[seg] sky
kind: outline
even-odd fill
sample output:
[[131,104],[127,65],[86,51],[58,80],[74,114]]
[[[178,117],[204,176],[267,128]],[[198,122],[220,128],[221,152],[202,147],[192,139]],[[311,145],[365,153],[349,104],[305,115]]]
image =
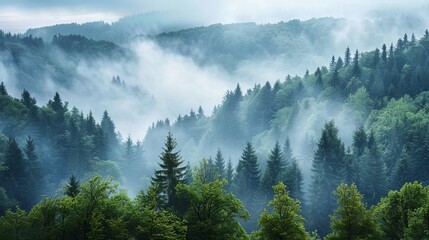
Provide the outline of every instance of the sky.
[[425,0],[411,0],[407,1],[397,0],[290,0],[218,0],[214,1],[188,0],[115,0],[70,0],[66,1],[50,0],[0,0],[0,29],[16,33],[23,32],[27,29],[61,23],[98,21],[113,22],[124,16],[153,11],[167,11],[180,18],[187,18],[203,24],[217,23],[248,22],[266,23],[284,21],[292,19],[307,19],[313,17],[323,17],[328,16],[350,18],[359,18],[363,16],[375,16],[384,11],[394,12],[395,10],[403,12],[407,10],[422,9],[429,10],[429,2]]

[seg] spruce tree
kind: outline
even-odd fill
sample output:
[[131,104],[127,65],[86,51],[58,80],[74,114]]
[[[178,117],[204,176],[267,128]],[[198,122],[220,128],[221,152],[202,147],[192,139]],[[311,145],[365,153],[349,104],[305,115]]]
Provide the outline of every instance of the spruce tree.
[[183,166],[183,161],[180,156],[178,152],[174,152],[177,144],[170,131],[167,136],[163,150],[160,157],[161,161],[159,165],[161,169],[155,171],[155,175],[152,179],[152,184],[158,184],[160,188],[161,193],[166,195],[167,199],[166,207],[177,207],[178,201],[176,194],[176,188],[177,184],[182,183],[186,183],[187,181],[185,177],[186,175],[186,166]]
[[218,148],[215,159],[215,165],[216,167],[220,178],[225,178],[225,163],[224,158],[220,149],[221,148]]
[[76,177],[75,175],[71,175],[69,181],[65,187],[65,195],[66,195],[70,197],[75,197],[79,195],[80,191],[80,186],[79,182]]
[[387,49],[386,44],[383,44],[382,49],[381,58],[383,61],[384,62],[388,61],[387,60]]
[[359,54],[358,50],[356,50],[355,55],[353,59],[353,76],[358,77],[360,77],[361,71],[361,69],[359,65]]
[[0,84],[0,95],[5,96],[7,96],[8,95],[7,90],[3,82],[3,80]]
[[353,144],[352,142],[353,149],[353,153],[355,156],[360,157],[362,156],[366,148],[367,144],[367,136],[365,131],[363,127],[361,127],[355,131],[353,137]]
[[401,151],[400,156],[396,163],[395,164],[392,174],[390,182],[391,189],[397,190],[400,189],[405,182],[409,182],[411,179],[410,172],[410,168],[409,164],[410,160],[410,156],[407,149],[404,146]]
[[228,162],[225,174],[225,177],[227,181],[227,183],[226,187],[228,191],[231,191],[231,187],[233,183],[234,174],[234,170],[232,164],[231,159],[229,159]]
[[245,204],[249,209],[252,208],[257,198],[257,192],[259,188],[260,179],[260,175],[259,165],[257,161],[257,155],[252,145],[249,141],[245,147],[242,154],[237,167],[235,181],[235,191],[237,195]]
[[344,61],[344,65],[345,67],[349,66],[351,59],[351,55],[349,47],[346,48],[346,49]]
[[273,198],[272,197],[274,193],[272,189],[273,186],[276,185],[282,172],[284,171],[285,165],[283,157],[283,154],[281,150],[280,144],[277,141],[276,143],[268,157],[267,164],[264,175],[263,175],[261,183],[261,189],[264,194],[269,198]]
[[376,204],[379,200],[385,193],[387,183],[385,167],[380,155],[378,148],[378,145],[375,140],[374,134],[375,133],[371,132],[368,138],[367,147],[362,157],[362,162],[361,166],[362,170],[362,182],[361,186],[362,192],[365,197],[365,201],[370,205]]
[[310,197],[311,201],[310,212],[311,224],[313,228],[323,235],[325,235],[329,229],[328,216],[336,207],[335,202],[331,194],[341,182],[343,178],[344,161],[345,155],[344,145],[338,137],[338,130],[335,126],[334,122],[332,121],[325,124],[320,138],[317,144],[317,149],[314,155],[312,170],[312,182],[310,186]]
[[5,189],[9,196],[16,199],[24,209],[29,209],[30,206],[28,194],[29,188],[29,179],[27,175],[27,167],[25,163],[23,152],[14,138],[9,138],[7,143],[5,152],[4,157],[5,165],[6,169],[4,173],[5,182],[3,183]]
[[23,150],[26,156],[26,158],[30,175],[30,184],[29,195],[31,195],[32,203],[34,204],[38,202],[40,200],[41,192],[45,182],[43,176],[40,162],[38,156],[36,152],[34,140],[29,136],[26,141],[26,144]]

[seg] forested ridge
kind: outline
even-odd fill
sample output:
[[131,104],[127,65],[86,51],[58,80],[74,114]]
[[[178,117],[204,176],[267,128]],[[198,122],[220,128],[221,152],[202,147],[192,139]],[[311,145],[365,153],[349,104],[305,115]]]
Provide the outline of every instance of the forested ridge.
[[[179,117],[172,123],[168,118],[153,124],[143,141],[132,142],[131,136],[123,140],[106,110],[99,124],[90,113],[84,113],[63,101],[58,93],[43,107],[24,89],[20,98],[10,96],[4,83],[0,85],[0,119],[2,135],[0,139],[0,174],[1,182],[0,209],[3,215],[0,219],[1,238],[80,239],[142,239],[316,239],[320,236],[329,239],[428,239],[429,194],[428,190],[429,122],[429,36],[427,29],[422,38],[405,35],[394,44],[384,44],[374,51],[362,53],[347,48],[343,56],[333,56],[328,67],[317,68],[312,74],[308,71],[302,76],[287,76],[284,81],[268,82],[243,92],[239,85],[232,91],[228,91],[210,116],[206,116],[202,108]],[[141,190],[144,183],[151,185],[131,199],[118,184]],[[350,126],[355,126],[349,145],[339,135]],[[310,127],[298,128],[304,118],[316,119]],[[332,119],[345,115],[349,126]],[[323,116],[315,110],[325,111]],[[237,160],[228,158],[238,155]]]

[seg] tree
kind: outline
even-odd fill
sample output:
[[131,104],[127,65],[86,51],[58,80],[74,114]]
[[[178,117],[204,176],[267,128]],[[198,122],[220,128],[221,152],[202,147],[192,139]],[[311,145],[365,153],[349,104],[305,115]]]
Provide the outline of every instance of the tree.
[[106,144],[104,156],[102,156],[103,161],[104,160],[114,160],[118,159],[119,155],[117,151],[118,147],[118,141],[117,136],[115,130],[115,125],[109,116],[107,112],[108,111],[104,111],[103,116],[101,122],[101,127],[105,141]]
[[9,138],[7,143],[5,152],[4,156],[6,169],[4,172],[4,176],[5,180],[3,184],[6,191],[10,196],[18,200],[20,204],[25,210],[31,208],[27,194],[29,190],[29,181],[27,177],[27,169],[24,158],[23,152],[14,138]]
[[365,200],[370,206],[376,204],[379,200],[385,193],[387,183],[386,176],[385,166],[382,160],[378,149],[378,145],[375,139],[374,134],[375,133],[371,132],[368,138],[367,144],[367,148],[364,153],[362,157],[362,162],[361,166],[362,170],[362,191],[365,197]]
[[359,65],[359,54],[358,50],[356,50],[355,55],[353,59],[353,76],[358,77],[359,77],[361,73],[361,69]]
[[359,193],[355,184],[352,184],[350,187],[344,183],[339,186],[334,194],[338,198],[337,202],[339,206],[335,211],[333,215],[330,216],[332,233],[326,236],[325,240],[341,240],[346,239],[350,240],[371,239],[377,239],[379,236],[377,229],[376,221],[375,220],[362,202],[363,195]]
[[69,181],[65,187],[65,194],[68,196],[73,198],[74,197],[78,196],[80,192],[80,186],[79,182],[75,176],[73,175],[72,174],[69,180]]
[[261,183],[261,189],[264,194],[266,194],[267,197],[271,198],[274,193],[272,191],[272,187],[277,184],[277,180],[278,181],[281,174],[285,169],[285,164],[283,158],[283,154],[280,145],[277,141],[269,156],[268,157],[267,164],[264,175],[263,175]]
[[365,131],[363,127],[359,127],[354,133],[353,138],[352,148],[353,146],[353,155],[354,153],[357,157],[361,157],[363,154],[367,146],[367,136]]
[[310,239],[309,234],[305,231],[304,224],[304,219],[298,214],[301,210],[299,201],[289,197],[284,184],[281,182],[273,187],[275,193],[274,198],[268,205],[273,210],[269,213],[265,208],[258,221],[260,229],[253,233],[254,239],[263,240],[279,239],[280,240],[297,240]]
[[344,66],[347,67],[350,63],[351,59],[351,55],[349,47],[347,47],[346,50],[344,60]]
[[219,174],[221,178],[225,178],[225,163],[224,158],[220,149],[221,148],[218,148],[215,159],[215,165],[217,169],[218,173]]
[[343,178],[344,160],[345,154],[344,145],[338,137],[338,130],[335,126],[333,121],[325,124],[320,138],[318,142],[316,151],[314,155],[312,170],[313,175],[310,187],[310,192],[312,201],[310,206],[311,224],[317,231],[323,235],[327,233],[329,227],[328,222],[328,214],[332,212],[336,207],[335,202],[331,194],[341,182]]
[[[190,205],[185,214],[185,218],[188,223],[187,239],[248,239],[247,234],[238,221],[240,219],[246,220],[251,216],[244,208],[243,204],[231,193],[226,193],[224,189],[226,181],[215,180],[207,183],[197,180],[190,185],[180,184],[177,187],[177,193],[188,201]],[[196,180],[201,177],[196,176]]]
[[5,96],[7,96],[8,95],[7,90],[3,82],[3,80],[0,84],[0,95]]
[[43,187],[44,187],[45,183],[42,172],[41,165],[40,160],[39,162],[38,156],[35,150],[35,144],[33,139],[29,135],[26,140],[26,144],[23,150],[26,156],[26,158],[30,175],[28,178],[30,179],[29,184],[30,182],[29,191],[29,197],[32,201],[33,204],[37,203],[40,199],[41,192]]
[[177,145],[176,141],[173,137],[170,131],[167,136],[163,150],[160,157],[161,161],[159,165],[161,169],[155,171],[155,175],[152,179],[153,184],[158,184],[160,188],[160,192],[166,195],[167,199],[166,207],[173,207],[178,204],[178,200],[176,194],[176,188],[177,184],[182,183],[186,183],[187,180],[185,179],[186,173],[186,166],[182,166],[184,161],[180,158],[179,152],[174,151]]
[[232,164],[231,159],[229,159],[228,162],[225,175],[225,178],[227,181],[226,189],[229,191],[233,190],[231,188],[231,187],[233,183],[234,174],[234,170]]
[[381,58],[383,61],[384,62],[388,61],[387,60],[387,49],[386,44],[383,44],[382,49]]
[[[412,215],[428,203],[428,189],[423,187],[420,183],[415,182],[413,183],[407,183],[398,191],[390,191],[387,196],[380,201],[374,208],[374,215],[381,225],[381,229],[384,233],[386,239],[399,240],[404,238],[404,234],[406,230],[410,225],[410,220],[414,220]],[[427,226],[427,222],[423,225]]]
[[401,152],[399,158],[395,164],[392,174],[391,179],[391,189],[400,189],[404,183],[409,181],[411,180],[410,171],[409,160],[410,162],[410,156],[408,153],[407,149],[404,147]]
[[257,192],[259,187],[260,179],[260,175],[259,165],[257,161],[257,157],[256,153],[253,148],[252,143],[248,142],[245,147],[242,154],[237,167],[235,179],[235,192],[244,202],[248,204],[248,208],[251,208],[257,198]]

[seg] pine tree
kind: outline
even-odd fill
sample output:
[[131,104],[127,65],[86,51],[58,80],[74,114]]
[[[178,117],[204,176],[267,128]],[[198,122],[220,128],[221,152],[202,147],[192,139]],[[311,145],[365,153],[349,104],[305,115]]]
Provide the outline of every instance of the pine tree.
[[115,130],[115,125],[109,116],[108,112],[104,110],[103,116],[101,122],[101,127],[103,134],[105,138],[106,150],[103,157],[101,158],[104,160],[113,160],[118,159],[119,155],[116,150],[116,149],[120,149],[118,147],[118,141],[117,136]]
[[322,73],[319,67],[316,70],[315,74],[316,78],[316,86],[321,89],[323,86]]
[[160,157],[161,161],[159,165],[161,169],[155,171],[155,175],[152,179],[152,184],[158,184],[160,188],[161,193],[166,194],[167,200],[166,207],[177,207],[178,201],[176,194],[176,189],[177,184],[181,183],[185,183],[188,181],[185,179],[186,173],[186,166],[182,166],[183,162],[178,152],[174,151],[177,145],[176,141],[173,137],[170,131],[167,136],[163,150]]
[[349,66],[351,59],[351,55],[349,47],[346,48],[346,49],[344,61],[344,65],[345,67]]
[[344,145],[338,137],[338,130],[335,126],[333,120],[328,123],[327,122],[322,130],[321,137],[318,142],[316,151],[314,157],[312,171],[312,182],[310,186],[311,202],[310,210],[311,220],[311,226],[324,236],[329,229],[328,216],[335,208],[335,202],[331,194],[341,182],[343,178],[344,160],[345,154]]
[[358,192],[357,186],[353,184],[350,187],[344,183],[339,186],[334,194],[338,198],[337,202],[339,206],[335,211],[333,215],[330,216],[332,233],[327,236],[324,240],[364,239],[376,239],[380,236],[378,230],[375,220],[362,202],[363,195]]
[[427,29],[426,28],[424,36],[425,38],[429,37],[429,30]]
[[376,50],[375,49],[373,58],[372,67],[375,69],[377,66],[379,62],[380,58],[380,51],[377,47]]
[[9,138],[7,143],[5,152],[4,156],[4,160],[6,169],[4,173],[5,182],[3,183],[5,189],[9,196],[16,199],[24,209],[28,209],[32,206],[29,202],[29,198],[27,194],[29,190],[29,180],[27,176],[27,169],[24,158],[23,152],[14,138]]
[[385,63],[387,60],[387,49],[386,44],[383,44],[382,49],[381,58]]
[[406,148],[404,146],[401,151],[400,156],[395,165],[392,173],[390,186],[391,184],[391,189],[397,190],[400,189],[405,182],[409,182],[411,180],[410,173],[410,165],[409,167],[410,156]]
[[80,186],[79,182],[76,177],[77,176],[71,175],[69,181],[65,187],[65,195],[70,196],[68,197],[73,197],[73,198],[79,195],[80,191]]
[[242,154],[237,167],[235,179],[235,191],[237,195],[241,199],[250,210],[256,200],[257,196],[257,192],[259,188],[260,179],[260,175],[259,165],[257,161],[257,157],[256,153],[253,148],[252,143],[248,142]]
[[361,69],[359,65],[359,54],[358,50],[356,50],[355,55],[353,61],[353,76],[358,77],[359,77],[361,73]]
[[3,80],[0,84],[0,95],[5,96],[7,96],[8,95],[7,90],[3,82]]
[[361,166],[362,170],[362,183],[361,185],[362,191],[365,197],[365,201],[370,205],[376,204],[379,200],[385,193],[387,183],[386,178],[386,173],[384,164],[381,159],[377,144],[375,140],[374,134],[375,133],[371,132],[368,138],[367,144],[367,148],[364,153],[362,157],[362,162]]
[[290,140],[287,136],[283,146],[283,154],[285,167],[291,163],[293,159],[293,153],[290,144]]
[[344,65],[344,63],[341,57],[338,57],[337,61],[336,66],[337,69],[341,69]]
[[227,183],[226,187],[228,191],[231,191],[231,187],[233,183],[234,174],[234,170],[232,164],[231,159],[229,159],[228,162],[226,170],[225,177],[227,181]]
[[335,56],[332,56],[330,64],[330,69],[331,71],[335,69],[336,69],[336,63]]
[[30,175],[30,185],[29,194],[31,198],[33,204],[37,203],[40,199],[42,189],[44,185],[44,180],[41,167],[41,162],[40,164],[39,158],[36,152],[34,140],[29,136],[28,136],[25,147],[23,149],[26,156],[26,158]]
[[224,158],[220,149],[221,148],[218,148],[215,159],[215,165],[216,167],[220,178],[225,178],[225,163]]
[[277,182],[282,172],[284,171],[285,165],[283,157],[283,154],[280,145],[277,141],[269,156],[268,157],[267,164],[264,175],[263,175],[261,183],[261,189],[262,191],[266,196],[270,198],[273,196],[274,192],[272,191],[272,187],[277,184]]
[[38,108],[36,104],[37,102],[35,98],[31,97],[30,93],[26,90],[24,89],[21,95],[21,103],[23,103],[26,107],[28,112],[28,116],[29,120],[33,121],[37,121],[38,119]]
[[362,156],[364,152],[367,145],[367,136],[365,131],[363,127],[361,127],[355,131],[353,137],[353,141],[352,145],[353,147],[353,153],[358,157]]

